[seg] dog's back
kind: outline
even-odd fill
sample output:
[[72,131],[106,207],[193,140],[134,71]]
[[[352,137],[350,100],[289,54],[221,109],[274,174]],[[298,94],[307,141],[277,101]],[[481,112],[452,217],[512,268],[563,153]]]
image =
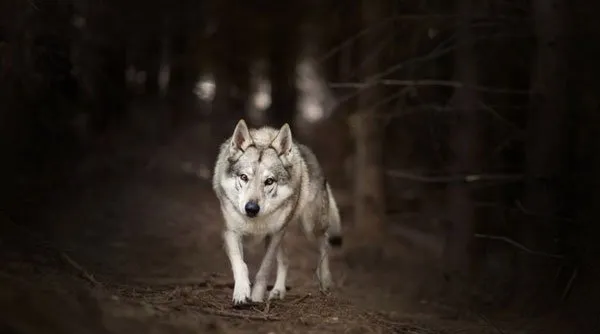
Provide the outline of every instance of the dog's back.
[[338,207],[329,185],[316,156],[308,146],[295,142],[300,152],[306,167],[305,171],[308,181],[308,190],[309,196],[300,208],[300,218],[305,231],[310,238],[311,235],[318,236],[325,235],[332,246],[341,246],[342,241],[340,217]]

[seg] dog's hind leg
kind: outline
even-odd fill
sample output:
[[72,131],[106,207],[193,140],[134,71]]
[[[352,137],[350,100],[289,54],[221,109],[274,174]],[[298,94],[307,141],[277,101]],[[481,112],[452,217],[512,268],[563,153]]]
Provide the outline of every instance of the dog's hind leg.
[[333,282],[329,264],[329,249],[330,245],[326,234],[323,234],[318,237],[319,253],[320,253],[317,271],[317,275],[321,291],[327,291],[333,287]]

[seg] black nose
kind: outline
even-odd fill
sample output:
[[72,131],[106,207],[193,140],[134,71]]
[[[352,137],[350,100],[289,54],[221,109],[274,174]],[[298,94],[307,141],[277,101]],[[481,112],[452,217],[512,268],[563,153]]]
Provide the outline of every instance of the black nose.
[[260,207],[256,202],[250,201],[246,203],[245,208],[245,209],[247,216],[251,217],[255,217],[257,215],[260,210]]

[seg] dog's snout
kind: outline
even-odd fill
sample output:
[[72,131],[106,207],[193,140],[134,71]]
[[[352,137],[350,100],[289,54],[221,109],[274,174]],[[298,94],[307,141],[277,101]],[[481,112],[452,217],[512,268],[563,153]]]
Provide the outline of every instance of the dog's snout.
[[257,202],[252,201],[250,201],[246,203],[245,207],[245,211],[248,217],[255,217],[258,213],[260,211],[260,207]]

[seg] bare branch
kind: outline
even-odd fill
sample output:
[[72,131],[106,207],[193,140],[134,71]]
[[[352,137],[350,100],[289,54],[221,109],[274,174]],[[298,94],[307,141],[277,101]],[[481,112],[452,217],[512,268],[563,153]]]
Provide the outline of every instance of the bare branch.
[[384,25],[395,21],[404,20],[412,20],[441,19],[451,19],[453,15],[439,14],[416,14],[414,15],[398,15],[389,17],[378,22],[378,24],[362,29],[358,33],[347,39],[317,59],[317,62],[321,63],[324,62],[340,51],[348,47],[361,38],[369,33],[374,29]]
[[501,115],[493,108],[484,103],[483,101],[479,100],[478,103],[482,109],[486,111],[509,127],[516,131],[520,133],[524,133],[524,130],[520,128],[515,124],[511,122]]
[[[373,105],[367,107],[370,109],[376,110],[380,107],[396,99],[400,98],[404,98],[407,94],[411,93],[411,87],[405,87],[399,91],[381,100]],[[360,117],[373,117],[390,118],[404,116],[412,112],[408,112],[402,111],[401,116],[396,113],[390,113],[382,114],[378,113],[366,114],[361,114]],[[415,110],[411,111],[414,112]]]
[[475,234],[474,237],[479,238],[493,240],[502,241],[522,250],[523,251],[530,254],[540,256],[553,258],[558,259],[564,259],[564,256],[555,254],[552,254],[544,252],[532,250],[529,248],[507,237],[503,236],[490,235],[482,234]]
[[450,176],[428,176],[415,174],[407,171],[397,170],[390,170],[385,172],[388,176],[421,182],[428,183],[451,183],[458,182],[471,183],[481,181],[515,182],[523,180],[524,176],[520,174],[474,174]]
[[[317,59],[317,62],[321,63],[326,61],[340,51],[348,47],[361,38],[376,28],[395,21],[410,20],[416,21],[437,19],[442,20],[453,20],[457,15],[439,14],[429,13],[427,14],[413,14],[392,16],[382,20],[376,25],[364,28],[357,33],[331,49]],[[521,21],[527,21],[530,19],[518,17],[502,16],[497,16],[493,18],[496,20]],[[487,20],[490,18],[486,16],[487,17],[482,18]]]
[[[457,46],[453,44],[456,39],[456,34],[453,34],[445,40],[441,42],[428,54],[422,57],[418,58],[412,58],[391,68],[391,72],[395,71],[398,66],[401,66],[397,69],[399,69],[413,62],[417,62],[423,59],[433,59],[448,53],[453,50]],[[366,83],[361,83],[360,86],[353,88],[358,88],[358,90],[350,94],[338,101],[338,106],[358,95],[360,91],[376,84],[382,80],[386,76],[390,73],[388,68],[383,74],[377,74],[368,79]],[[391,97],[388,101],[393,99]]]
[[28,2],[32,8],[36,9],[34,10],[39,10],[39,8],[37,4],[36,5],[35,0],[28,0]]
[[349,73],[349,77],[352,77],[356,75],[358,71],[359,71],[365,67],[365,64],[367,64],[384,51],[387,46],[393,42],[393,35],[388,33],[388,36],[380,42],[378,47],[374,48],[368,56],[363,58],[357,66]]
[[530,216],[534,216],[561,221],[572,222],[574,220],[566,217],[543,215],[537,214],[533,212],[525,210],[522,206],[520,202],[516,201],[516,207],[506,205],[496,202],[486,202],[480,201],[474,203],[480,207],[495,207],[504,210],[514,212],[518,212]]
[[[431,52],[423,56],[412,58],[403,62],[394,65],[377,74],[374,75],[367,79],[366,82],[359,86],[356,91],[344,97],[338,101],[338,106],[348,101],[356,96],[366,89],[374,86],[382,82],[385,77],[406,67],[411,64],[433,60],[449,53],[453,51],[460,43],[455,43],[447,47],[440,47],[446,42],[443,42]],[[499,34],[495,36],[490,36],[474,39],[476,44],[477,41],[493,39],[494,38],[505,37],[510,36],[505,34]]]
[[361,86],[353,93],[340,100],[339,104],[343,103],[358,95],[362,90],[372,87],[380,83],[383,79],[385,77],[403,68],[412,63],[423,61],[431,60],[441,56],[449,53],[455,49],[456,45],[452,45],[446,48],[437,51],[435,50],[425,56],[413,58],[404,62],[395,65],[391,67],[380,73],[376,74],[370,78]]
[[387,19],[383,19],[377,24],[373,26],[367,27],[363,29],[353,36],[349,38],[323,55],[317,59],[317,63],[322,63],[343,49],[348,47],[359,39],[363,36],[367,34],[372,30],[380,26],[393,22],[394,17],[388,17]]
[[518,209],[523,213],[527,215],[542,218],[554,220],[564,221],[569,222],[573,222],[574,220],[570,218],[565,217],[555,216],[545,214],[532,211],[525,208],[521,202],[517,200],[515,203]]
[[518,133],[514,133],[509,135],[499,144],[494,148],[494,152],[493,155],[496,155],[500,153],[514,141],[521,140],[523,139],[524,132],[520,132]]
[[566,300],[572,289],[573,285],[573,284],[579,273],[579,267],[577,267],[573,272],[571,275],[569,280],[563,291],[563,293],[561,297],[561,300]]
[[[413,20],[436,19],[449,19],[454,20],[462,17],[462,15],[454,14],[445,14],[429,13],[424,14],[413,14],[397,15],[392,18],[395,20]],[[478,16],[474,16],[471,18],[475,21],[483,20],[490,21],[491,19],[496,20],[519,21],[526,22],[532,19],[525,17],[514,16],[498,15],[491,17],[488,15],[484,15],[480,17]]]
[[[478,85],[466,85],[461,82],[449,80],[437,80],[433,79],[413,80],[389,80],[381,80],[376,83],[388,86],[436,86],[458,88],[469,88],[477,91],[504,94],[520,94],[527,95],[531,92],[528,90],[515,90],[489,87]],[[348,82],[346,83],[329,83],[328,85],[332,88],[352,88],[361,89],[368,85],[367,83],[362,83]]]

